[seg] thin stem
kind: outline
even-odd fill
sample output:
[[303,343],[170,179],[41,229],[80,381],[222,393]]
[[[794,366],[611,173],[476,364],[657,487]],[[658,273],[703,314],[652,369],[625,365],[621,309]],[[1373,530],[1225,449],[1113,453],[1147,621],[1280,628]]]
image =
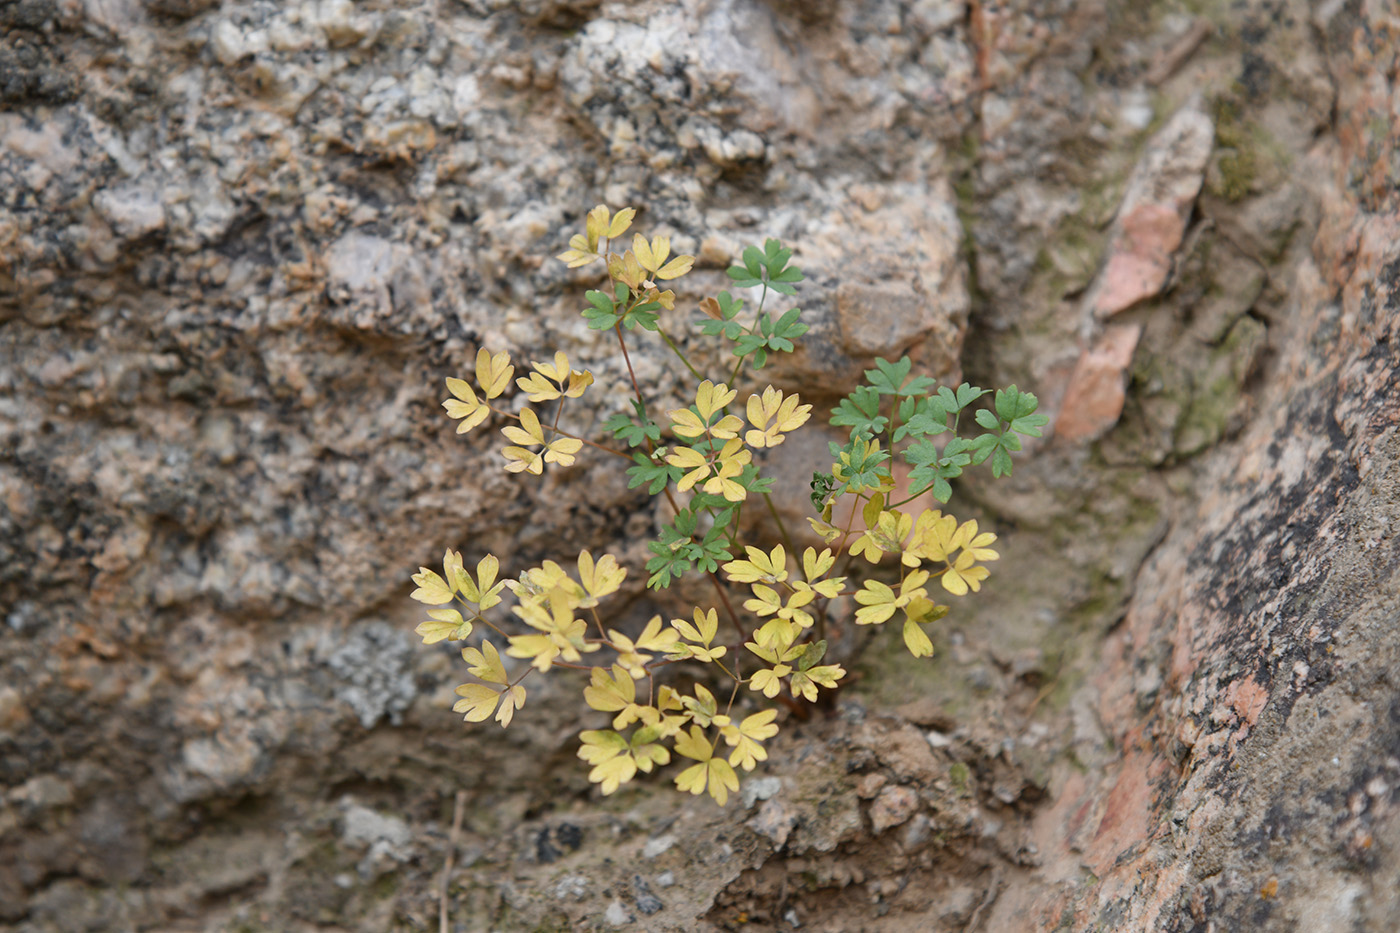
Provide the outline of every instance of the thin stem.
[[711,571],[708,574],[716,590],[723,605],[730,616],[733,623],[742,640],[746,641],[750,639],[751,634],[745,630],[722,584],[715,573]]
[[564,400],[565,396],[561,395],[556,406],[556,413],[551,428],[551,440],[553,435],[559,433],[558,423],[561,416],[564,405]]
[[[763,493],[763,497],[770,513],[776,524],[784,544],[789,554],[798,559],[797,549],[769,493]],[[807,579],[803,570],[804,579]]]
[[725,711],[725,715],[729,715],[738,693],[741,682],[735,677],[735,682]]
[[[852,506],[852,510],[846,527],[840,539],[840,546],[844,547],[852,531],[856,514],[860,511],[860,502],[867,498],[862,494],[856,493],[856,501]],[[846,559],[838,576],[846,576],[855,555],[853,551],[846,550]]]
[[[751,335],[758,327],[762,316],[763,307],[769,290],[766,281],[762,286],[762,291],[759,305],[755,313],[754,320],[746,332]],[[732,388],[737,379],[745,358],[744,356],[740,356],[736,363],[735,367],[731,374],[728,385]]]
[[[605,452],[630,460],[632,459],[630,455],[617,449],[603,445],[560,428],[554,427],[551,429],[557,434],[577,440],[585,444]],[[520,415],[491,407],[491,411],[519,422],[521,421]]]
[[478,613],[476,619],[494,631],[503,638],[507,638],[511,637],[510,635],[488,619]]
[[454,865],[455,855],[464,815],[467,796],[467,791],[459,790],[455,794],[453,819],[444,864],[440,887],[439,914],[439,933],[449,933],[449,894],[450,880]]
[[617,337],[634,390],[637,399],[645,412],[645,400],[641,392],[625,343],[620,323],[614,325],[613,329]]
[[[735,672],[731,672],[717,657],[711,663],[716,664],[720,669],[734,680],[736,681],[736,686],[744,682]],[[737,648],[736,650],[736,657],[737,655]]]
[[893,509],[910,502],[921,497],[928,492],[932,487],[931,485],[925,487],[903,499],[897,502],[891,503],[887,505],[887,509]]
[[695,378],[700,381],[704,379],[703,375],[695,368],[673,340],[658,323],[656,331],[661,338],[686,367]]
[[[831,599],[823,602],[820,615],[816,616],[816,635],[818,640],[824,639],[826,634],[826,622],[828,618]],[[844,546],[853,526],[855,516],[859,510],[860,501],[864,498],[861,494],[857,493],[846,528],[841,536],[839,547]],[[854,558],[854,552],[846,550],[846,558],[840,571],[836,576],[847,577],[850,566]]]

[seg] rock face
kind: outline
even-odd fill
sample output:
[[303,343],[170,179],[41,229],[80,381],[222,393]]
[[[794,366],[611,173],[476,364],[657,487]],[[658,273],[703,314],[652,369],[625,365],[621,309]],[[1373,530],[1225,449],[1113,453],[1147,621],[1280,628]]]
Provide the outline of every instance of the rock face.
[[[1400,911],[1400,737],[1394,687],[1400,510],[1400,247],[1396,63],[1400,25],[1384,2],[1073,3],[1068,0],[684,0],[678,3],[541,0],[422,3],[0,0],[0,923],[17,930],[424,928],[436,924],[443,857],[455,856],[447,909],[460,928],[845,929],[1385,930]],[[590,276],[551,260],[593,204],[638,206],[641,222],[700,259],[679,297],[672,333],[711,363],[688,323],[741,247],[772,234],[795,246],[811,333],[802,350],[764,374],[827,408],[876,356],[909,353],[928,375],[1032,388],[1056,416],[1053,437],[1003,485],[965,484],[952,505],[1002,534],[1005,568],[937,633],[938,657],[914,664],[875,642],[832,719],[786,725],[770,762],[725,811],[659,784],[600,805],[575,766],[573,684],[542,685],[509,732],[467,731],[446,709],[462,672],[455,653],[419,646],[406,578],[449,546],[499,554],[508,572],[585,547],[612,549],[637,578],[654,513],[600,458],[528,485],[503,472],[494,451],[459,441],[438,408],[443,376],[464,375],[478,346],[539,360],[558,347],[595,371],[592,415],[606,416],[628,371],[576,314]],[[638,376],[677,404],[678,378],[661,344],[633,349]],[[619,624],[655,608],[633,588]],[[457,792],[467,819],[448,839]]]

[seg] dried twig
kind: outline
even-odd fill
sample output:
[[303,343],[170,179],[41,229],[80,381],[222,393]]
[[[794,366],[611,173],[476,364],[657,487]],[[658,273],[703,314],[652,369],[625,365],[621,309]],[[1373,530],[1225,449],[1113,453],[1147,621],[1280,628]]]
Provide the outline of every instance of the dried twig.
[[448,901],[450,880],[453,868],[458,841],[465,810],[466,792],[458,790],[455,797],[453,820],[448,842],[441,882],[439,921],[440,933],[449,933]]

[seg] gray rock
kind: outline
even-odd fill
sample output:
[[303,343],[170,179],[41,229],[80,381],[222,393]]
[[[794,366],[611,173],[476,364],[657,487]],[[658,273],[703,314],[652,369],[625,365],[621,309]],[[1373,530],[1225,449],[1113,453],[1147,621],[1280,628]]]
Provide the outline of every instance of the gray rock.
[[351,707],[362,726],[369,730],[385,717],[393,724],[398,724],[418,693],[412,670],[412,655],[417,645],[411,635],[382,622],[370,622],[355,629],[327,659],[326,664],[341,683],[336,689],[336,697]]

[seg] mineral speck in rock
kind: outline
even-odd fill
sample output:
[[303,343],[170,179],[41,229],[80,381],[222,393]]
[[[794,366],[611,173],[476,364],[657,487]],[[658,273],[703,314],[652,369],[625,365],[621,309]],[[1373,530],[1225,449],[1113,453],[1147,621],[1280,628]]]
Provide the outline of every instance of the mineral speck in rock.
[[623,926],[634,922],[635,918],[627,909],[621,900],[613,900],[605,911],[604,920],[608,925],[615,927]]
[[665,905],[651,890],[646,881],[639,875],[635,875],[633,879],[633,886],[638,909],[645,915],[652,915],[663,909]]

